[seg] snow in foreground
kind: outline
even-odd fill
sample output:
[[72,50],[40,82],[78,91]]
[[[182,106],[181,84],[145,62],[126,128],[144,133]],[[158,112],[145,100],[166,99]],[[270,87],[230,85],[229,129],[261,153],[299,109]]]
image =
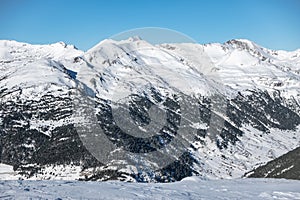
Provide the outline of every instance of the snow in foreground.
[[180,182],[170,183],[138,183],[114,182],[90,182],[68,181],[0,181],[0,199],[76,199],[182,199],[256,199],[300,199],[300,181],[279,179],[246,179],[224,180],[201,180],[196,177],[192,177],[184,179]]

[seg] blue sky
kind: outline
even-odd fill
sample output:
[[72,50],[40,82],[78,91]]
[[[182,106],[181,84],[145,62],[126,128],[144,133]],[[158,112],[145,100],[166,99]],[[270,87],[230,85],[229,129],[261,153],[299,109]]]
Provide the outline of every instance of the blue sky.
[[120,32],[135,28],[146,27],[162,27],[176,30],[185,34],[191,37],[200,43],[218,42],[222,43],[233,38],[244,38],[249,39],[263,46],[274,49],[294,50],[300,48],[300,0],[294,0],[202,0],[113,0],[99,1],[59,0],[0,0],[0,39],[12,39],[23,42],[47,44],[62,41],[72,44],[83,50],[87,50],[102,40]]

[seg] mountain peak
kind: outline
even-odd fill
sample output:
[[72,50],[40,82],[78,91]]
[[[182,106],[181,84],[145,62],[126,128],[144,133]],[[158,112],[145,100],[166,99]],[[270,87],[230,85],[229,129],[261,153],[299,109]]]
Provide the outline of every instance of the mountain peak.
[[246,50],[258,48],[260,48],[260,46],[253,42],[249,40],[245,39],[234,39],[230,40],[224,43],[231,46],[235,48]]
[[126,40],[133,42],[142,40],[143,39],[139,36],[137,35],[135,36],[130,37]]

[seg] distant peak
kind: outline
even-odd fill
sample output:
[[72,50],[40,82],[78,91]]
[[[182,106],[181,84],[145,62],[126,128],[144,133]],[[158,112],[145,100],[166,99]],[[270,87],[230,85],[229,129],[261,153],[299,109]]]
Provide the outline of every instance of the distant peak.
[[75,45],[71,44],[68,44],[62,41],[60,41],[55,43],[49,44],[52,46],[61,47],[65,48],[74,49],[78,50],[78,49]]
[[119,40],[121,39],[113,39],[111,38],[102,40],[99,44],[98,42],[98,45],[106,43],[114,43],[119,44],[117,43],[132,42],[144,40],[139,36],[133,36],[125,39]]
[[98,51],[99,49],[104,47],[104,46],[108,47],[109,46],[120,46],[130,44],[128,45],[133,47],[132,48],[136,45],[152,46],[153,45],[144,40],[139,36],[133,36],[128,38],[120,40],[121,39],[115,40],[117,39],[105,39],[100,42],[96,45],[87,51],[87,52]]
[[246,39],[232,39],[226,42],[225,43],[225,44],[236,45],[242,46],[245,45],[251,45],[255,44],[251,41]]
[[129,42],[141,41],[143,39],[139,36],[133,36],[126,39],[120,40],[119,40],[108,38],[110,39],[105,39],[100,42],[96,45],[95,46],[95,47],[98,46],[109,43],[120,44],[126,42],[126,43]]
[[128,40],[129,41],[131,42],[143,40],[142,39],[140,36],[131,36],[133,37],[129,37]]
[[60,41],[52,44],[49,45],[57,46],[61,46],[65,48],[68,46],[65,42]]
[[58,43],[63,46],[67,46],[68,45],[64,42],[61,41],[59,42]]
[[246,50],[255,49],[261,48],[260,46],[253,42],[249,40],[245,39],[233,39],[231,40],[230,40],[224,43],[225,44],[230,46],[234,48]]

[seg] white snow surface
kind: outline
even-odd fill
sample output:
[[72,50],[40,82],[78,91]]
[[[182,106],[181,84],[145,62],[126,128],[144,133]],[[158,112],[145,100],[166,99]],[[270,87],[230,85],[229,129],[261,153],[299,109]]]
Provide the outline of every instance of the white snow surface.
[[188,177],[179,182],[171,183],[139,183],[117,182],[113,181],[107,182],[89,182],[67,181],[0,181],[0,198],[7,199],[92,199],[107,199],[111,200],[116,199],[126,199],[130,200],[139,199],[147,200],[160,199],[184,200],[187,199],[191,200],[212,199],[251,199],[255,200],[266,199],[278,199],[285,200],[300,199],[300,181],[280,179],[245,179],[223,180],[202,180],[197,177]]

